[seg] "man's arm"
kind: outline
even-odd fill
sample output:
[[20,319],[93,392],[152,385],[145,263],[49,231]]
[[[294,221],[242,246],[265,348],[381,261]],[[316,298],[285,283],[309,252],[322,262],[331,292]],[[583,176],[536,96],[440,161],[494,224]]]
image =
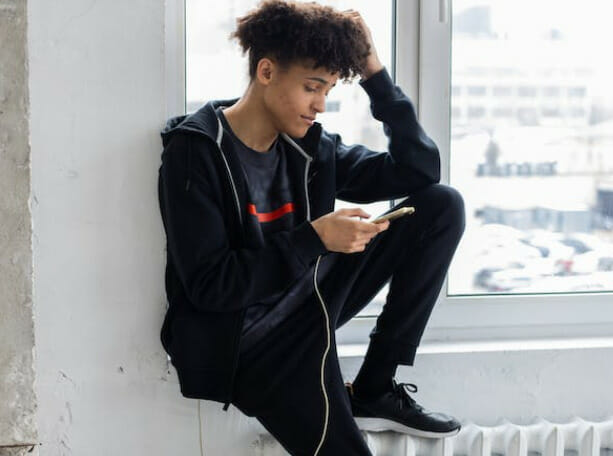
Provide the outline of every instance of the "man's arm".
[[370,109],[374,118],[383,122],[384,133],[388,138],[388,152],[376,152],[358,144],[345,146],[339,134],[323,132],[325,139],[333,141],[336,158],[336,195],[339,199],[357,203],[367,203],[404,197],[418,189],[430,184],[440,182],[440,155],[437,147],[418,122],[413,104],[397,85],[393,83],[387,70],[385,67],[359,82],[370,98]]
[[[189,298],[195,308],[202,311],[221,312],[235,311],[248,306],[287,287],[293,280],[304,274],[317,256],[328,252],[309,220],[290,230],[273,233],[262,248],[230,248],[220,205],[210,188],[202,160],[207,152],[201,149],[208,146],[204,138],[196,138],[192,135],[177,133],[168,144],[163,152],[159,180],[159,191],[160,207],[167,236],[168,253]],[[185,190],[186,156],[191,146],[193,154],[190,165],[194,167],[192,183],[189,190]]]

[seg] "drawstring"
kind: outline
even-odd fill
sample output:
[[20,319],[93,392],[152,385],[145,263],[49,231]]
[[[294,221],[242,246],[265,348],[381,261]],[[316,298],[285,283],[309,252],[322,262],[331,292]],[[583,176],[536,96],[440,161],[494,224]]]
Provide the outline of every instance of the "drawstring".
[[190,138],[187,138],[187,152],[186,163],[187,161],[186,170],[186,182],[185,191],[189,191],[190,183],[190,175],[191,171],[190,166],[190,160],[191,150],[190,145],[191,143]]

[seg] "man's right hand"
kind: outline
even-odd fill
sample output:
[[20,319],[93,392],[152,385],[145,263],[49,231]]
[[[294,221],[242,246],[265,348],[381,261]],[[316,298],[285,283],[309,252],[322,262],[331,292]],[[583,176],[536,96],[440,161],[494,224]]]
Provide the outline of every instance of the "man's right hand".
[[371,216],[360,208],[343,208],[325,215],[311,222],[313,227],[321,239],[327,250],[335,252],[350,253],[364,251],[366,246],[375,235],[385,230],[389,227],[389,220],[377,224],[352,218],[356,216],[367,218]]

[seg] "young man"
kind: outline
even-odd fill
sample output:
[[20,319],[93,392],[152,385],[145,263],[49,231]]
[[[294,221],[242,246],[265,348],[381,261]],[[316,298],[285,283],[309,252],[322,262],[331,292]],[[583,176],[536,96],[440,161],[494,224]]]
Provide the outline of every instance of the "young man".
[[[371,455],[359,429],[394,429],[431,438],[459,433],[460,423],[451,416],[427,411],[406,393],[411,383],[397,383],[394,377],[397,365],[413,365],[415,352],[465,226],[464,203],[459,191],[440,183],[440,158],[438,148],[418,123],[413,105],[380,62],[368,28],[357,11],[340,11],[317,4],[267,0],[239,20],[235,36],[249,56],[250,83],[242,98],[209,101],[195,113],[170,118],[162,132],[164,149],[159,177],[159,203],[167,239],[166,287],[169,304],[160,339],[178,373],[182,395],[231,404],[249,416],[255,416],[292,455]],[[345,145],[338,134],[325,131],[314,118],[325,109],[325,98],[337,81],[356,76],[370,98],[372,115],[383,123],[390,150],[378,153],[360,145]],[[390,288],[385,305],[372,332],[365,360],[353,383],[344,383],[338,362],[334,331],[362,310],[389,280]],[[416,214],[377,224],[355,218],[371,216],[359,208],[334,210],[335,198],[357,203],[406,198],[388,212],[408,205],[416,207]]]

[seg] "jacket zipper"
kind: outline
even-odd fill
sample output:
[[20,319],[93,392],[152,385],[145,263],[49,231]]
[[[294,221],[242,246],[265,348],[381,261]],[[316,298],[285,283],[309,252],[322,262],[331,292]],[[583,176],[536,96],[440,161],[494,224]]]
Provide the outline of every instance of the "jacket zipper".
[[[326,338],[326,347],[322,356],[321,369],[321,384],[325,407],[323,427],[322,435],[318,445],[314,453],[314,456],[318,455],[326,436],[329,418],[329,401],[325,385],[325,361],[330,348],[330,335],[329,316],[324,302],[317,285],[317,274],[318,268],[322,255],[319,255],[314,269],[313,280],[315,290],[322,307],[323,313],[325,318]],[[307,220],[311,222],[307,179],[310,162],[314,159],[308,155],[287,134],[282,133],[285,139],[293,145],[307,160],[305,169],[304,180],[304,186],[306,198]]]
[[[234,332],[233,348],[234,352],[234,356],[232,366],[231,375],[227,398],[222,409],[226,412],[232,400],[232,393],[238,359],[240,343],[240,336],[238,333],[241,329],[242,324],[247,309],[243,309],[241,316],[238,320]],[[230,169],[221,147],[221,142],[223,134],[223,128],[220,120],[218,117],[218,134],[216,140],[217,146],[225,165],[226,170],[234,193],[237,210],[241,227],[243,227],[242,217],[238,195]]]
[[223,132],[223,128],[220,120],[218,117],[218,134],[216,140],[217,145],[220,153],[225,165],[232,187],[235,198],[239,219],[242,228],[243,224],[240,203],[237,192],[231,173],[230,169],[224,154],[221,147],[221,143]]
[[329,402],[325,386],[324,370],[326,358],[330,348],[330,337],[329,316],[322,297],[317,286],[317,274],[318,268],[322,255],[319,255],[316,264],[313,277],[314,285],[317,295],[321,303],[325,319],[326,335],[326,348],[323,353],[321,367],[321,381],[322,391],[324,398],[325,408],[324,425],[321,438],[318,446],[313,456],[317,456],[323,444],[326,435],[329,417]]

